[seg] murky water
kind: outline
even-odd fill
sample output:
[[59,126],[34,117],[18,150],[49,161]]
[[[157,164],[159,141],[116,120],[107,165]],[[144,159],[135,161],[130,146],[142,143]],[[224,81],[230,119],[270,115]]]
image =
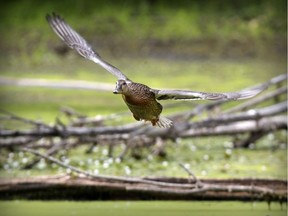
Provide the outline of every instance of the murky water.
[[231,215],[236,216],[241,215],[250,216],[265,216],[269,215],[278,216],[286,215],[287,209],[286,205],[282,211],[278,203],[271,203],[271,210],[268,210],[268,206],[267,203],[261,202],[249,202],[245,203],[241,202],[206,202],[160,201],[128,201],[90,202],[46,201],[0,201],[1,215],[10,216],[18,215],[25,216],[42,215],[40,216],[51,215],[55,216],[60,215],[77,215],[81,216],[85,215],[102,216],[100,215],[111,216],[133,215],[142,216],[165,216],[170,216],[174,215],[181,216],[191,215],[220,216]]

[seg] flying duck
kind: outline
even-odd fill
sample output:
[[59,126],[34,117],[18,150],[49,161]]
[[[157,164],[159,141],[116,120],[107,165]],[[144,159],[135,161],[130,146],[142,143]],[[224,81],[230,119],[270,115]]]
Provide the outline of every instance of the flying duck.
[[163,90],[153,89],[143,84],[134,82],[131,80],[117,68],[102,59],[98,53],[94,51],[90,44],[58,15],[52,12],[52,15],[47,14],[46,18],[53,31],[71,48],[77,51],[83,57],[92,61],[101,66],[112,74],[118,78],[115,89],[112,93],[117,94],[121,94],[124,101],[132,113],[134,118],[138,121],[142,120],[151,122],[153,126],[167,128],[172,126],[172,121],[164,116],[160,116],[163,108],[161,104],[156,100],[166,100],[170,99],[179,100],[237,100],[250,98],[260,93],[264,89],[260,87],[252,88],[237,92],[217,93],[212,93],[183,90]]

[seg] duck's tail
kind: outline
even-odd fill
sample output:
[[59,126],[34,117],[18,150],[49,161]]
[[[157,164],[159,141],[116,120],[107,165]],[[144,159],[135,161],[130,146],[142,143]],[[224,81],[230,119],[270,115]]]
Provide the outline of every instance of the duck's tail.
[[172,126],[173,124],[173,122],[169,119],[163,116],[159,116],[159,120],[156,122],[156,126],[160,127],[161,128],[168,128]]

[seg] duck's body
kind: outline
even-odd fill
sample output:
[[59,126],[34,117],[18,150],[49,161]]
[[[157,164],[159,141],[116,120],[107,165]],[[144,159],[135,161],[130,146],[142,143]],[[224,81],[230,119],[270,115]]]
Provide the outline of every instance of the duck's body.
[[162,111],[162,105],[155,100],[150,100],[144,101],[140,103],[131,103],[131,98],[134,96],[128,96],[122,95],[123,98],[128,107],[133,114],[133,117],[138,121],[143,120],[147,121],[151,121],[151,122],[154,127],[159,120],[159,117]]
[[113,93],[116,94],[122,94],[122,97],[129,109],[133,114],[133,117],[138,121],[142,120],[151,122],[153,126],[166,127],[170,126],[172,123],[170,120],[160,116],[163,108],[161,104],[157,102],[155,95],[148,86],[138,83],[131,82],[127,82],[123,80],[119,80],[116,85],[116,87]]

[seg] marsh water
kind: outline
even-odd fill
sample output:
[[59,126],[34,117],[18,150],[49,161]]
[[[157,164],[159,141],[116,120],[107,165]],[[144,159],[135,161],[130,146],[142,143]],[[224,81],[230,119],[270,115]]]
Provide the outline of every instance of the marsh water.
[[207,202],[167,201],[113,201],[103,202],[99,201],[88,202],[56,201],[42,202],[44,201],[0,201],[1,215],[10,216],[15,216],[19,215],[24,216],[34,216],[39,215],[43,216],[50,215],[56,216],[61,215],[81,216],[84,215],[88,216],[90,215],[99,216],[103,215],[108,216],[120,216],[124,215],[151,216],[170,216],[174,215],[181,216],[195,215],[200,216],[220,216],[231,215],[236,216],[241,215],[250,216],[283,216],[287,214],[287,206],[284,206],[282,210],[280,204],[276,203],[272,203],[269,211],[267,203],[263,202]]

